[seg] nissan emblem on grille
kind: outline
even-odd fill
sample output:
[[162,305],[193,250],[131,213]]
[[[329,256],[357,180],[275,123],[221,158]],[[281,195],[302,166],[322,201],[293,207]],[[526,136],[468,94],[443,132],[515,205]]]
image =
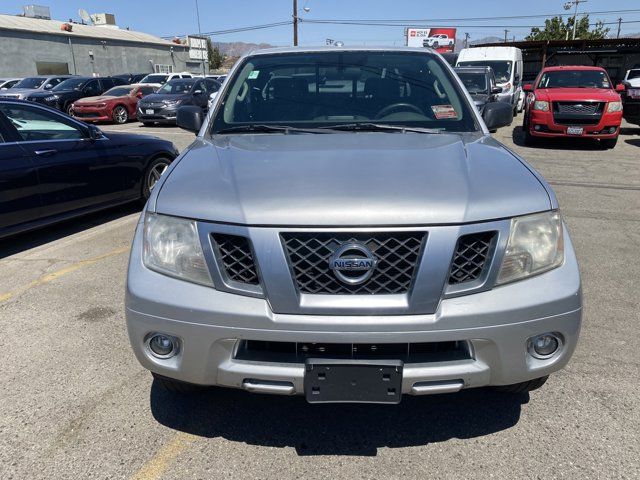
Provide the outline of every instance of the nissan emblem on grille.
[[361,243],[351,242],[343,245],[338,248],[329,259],[329,267],[340,281],[350,285],[359,285],[370,279],[374,272],[377,261],[371,250]]

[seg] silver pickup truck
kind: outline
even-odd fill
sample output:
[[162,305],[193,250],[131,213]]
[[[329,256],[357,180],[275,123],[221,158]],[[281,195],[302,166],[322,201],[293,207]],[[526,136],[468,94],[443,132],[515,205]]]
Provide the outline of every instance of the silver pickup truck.
[[179,108],[178,126],[198,133],[194,142],[175,160],[156,185],[137,226],[128,269],[126,313],[130,341],[137,358],[165,388],[180,392],[211,385],[244,389],[249,392],[304,395],[309,402],[398,403],[404,394],[423,395],[491,385],[512,393],[533,390],[568,362],[578,342],[582,307],[580,277],[573,247],[552,189],[533,168],[490,136],[488,131],[511,124],[511,105],[496,102],[486,106],[481,117],[455,73],[438,54],[426,49],[331,48],[264,49],[239,59],[205,119],[198,107]]

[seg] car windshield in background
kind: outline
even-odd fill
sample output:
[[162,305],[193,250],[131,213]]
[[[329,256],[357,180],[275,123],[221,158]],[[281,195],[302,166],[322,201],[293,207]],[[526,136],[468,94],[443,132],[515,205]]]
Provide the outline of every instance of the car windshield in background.
[[23,79],[14,86],[14,88],[36,89],[41,87],[44,82],[45,82],[46,78],[30,77]]
[[482,73],[458,72],[458,75],[463,83],[465,87],[469,92],[471,94],[488,93],[488,87],[486,79],[486,75]]
[[168,75],[158,74],[151,74],[153,75],[148,75],[141,80],[140,83],[151,83],[162,84],[166,82],[168,78]]
[[628,75],[627,79],[629,80],[637,78],[640,78],[640,69],[636,70],[631,70]]
[[425,128],[459,132],[478,130],[478,126],[473,113],[449,70],[438,56],[429,53],[358,51],[328,51],[254,56],[240,65],[235,75],[227,79],[228,86],[213,124],[213,133],[229,129],[240,131],[242,126],[268,126],[308,128],[339,126],[372,127],[376,124]]
[[179,80],[177,79],[168,82],[159,89],[156,93],[163,94],[182,94],[190,92],[191,89],[194,83],[194,81],[186,79]]
[[459,62],[457,66],[488,66],[492,68],[494,72],[496,81],[498,83],[505,83],[510,81],[511,77],[512,66],[513,62],[509,61],[490,61],[483,60],[479,61],[471,61]]
[[64,81],[53,87],[52,91],[57,91],[76,90],[80,89],[83,84],[88,80],[82,79],[71,78]]
[[604,71],[592,70],[563,70],[559,71],[551,71],[544,73],[541,77],[537,88],[590,88],[607,89],[611,88],[611,84],[607,75]]
[[104,93],[103,95],[106,96],[126,96],[130,94],[135,87],[127,86],[119,86],[121,87],[116,87],[112,88]]

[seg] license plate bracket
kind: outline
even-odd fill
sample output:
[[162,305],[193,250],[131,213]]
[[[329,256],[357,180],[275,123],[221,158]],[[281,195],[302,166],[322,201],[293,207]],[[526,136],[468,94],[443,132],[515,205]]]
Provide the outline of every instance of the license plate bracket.
[[153,114],[155,113],[154,110],[155,109],[146,109],[145,112],[147,114]]
[[399,360],[346,360],[309,358],[305,363],[304,389],[306,398],[309,403],[384,403],[395,404],[400,403],[402,386],[403,362]]
[[584,128],[582,127],[571,126],[567,127],[567,134],[570,135],[582,135],[584,130]]

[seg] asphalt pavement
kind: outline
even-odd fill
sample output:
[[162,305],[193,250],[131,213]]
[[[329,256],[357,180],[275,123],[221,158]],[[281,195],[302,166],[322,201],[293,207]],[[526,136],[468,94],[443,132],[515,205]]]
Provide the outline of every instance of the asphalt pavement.
[[[550,181],[557,194],[576,248],[583,276],[585,310],[581,341],[568,368],[552,376],[542,389],[523,396],[506,396],[482,389],[432,397],[405,397],[399,406],[309,405],[300,397],[272,397],[218,389],[191,397],[165,393],[136,361],[129,347],[124,321],[123,302],[128,251],[139,211],[135,205],[122,207],[46,229],[0,241],[0,479],[70,478],[202,479],[237,478],[326,478],[640,478],[640,371],[638,329],[640,318],[640,261],[640,129],[626,125],[616,149],[604,151],[591,141],[549,141],[532,148],[523,146],[519,115],[512,127],[501,129],[495,136],[526,159]],[[152,134],[172,141],[183,150],[194,136],[173,127],[146,128],[132,122],[124,126],[105,126],[104,130],[125,130]]]

